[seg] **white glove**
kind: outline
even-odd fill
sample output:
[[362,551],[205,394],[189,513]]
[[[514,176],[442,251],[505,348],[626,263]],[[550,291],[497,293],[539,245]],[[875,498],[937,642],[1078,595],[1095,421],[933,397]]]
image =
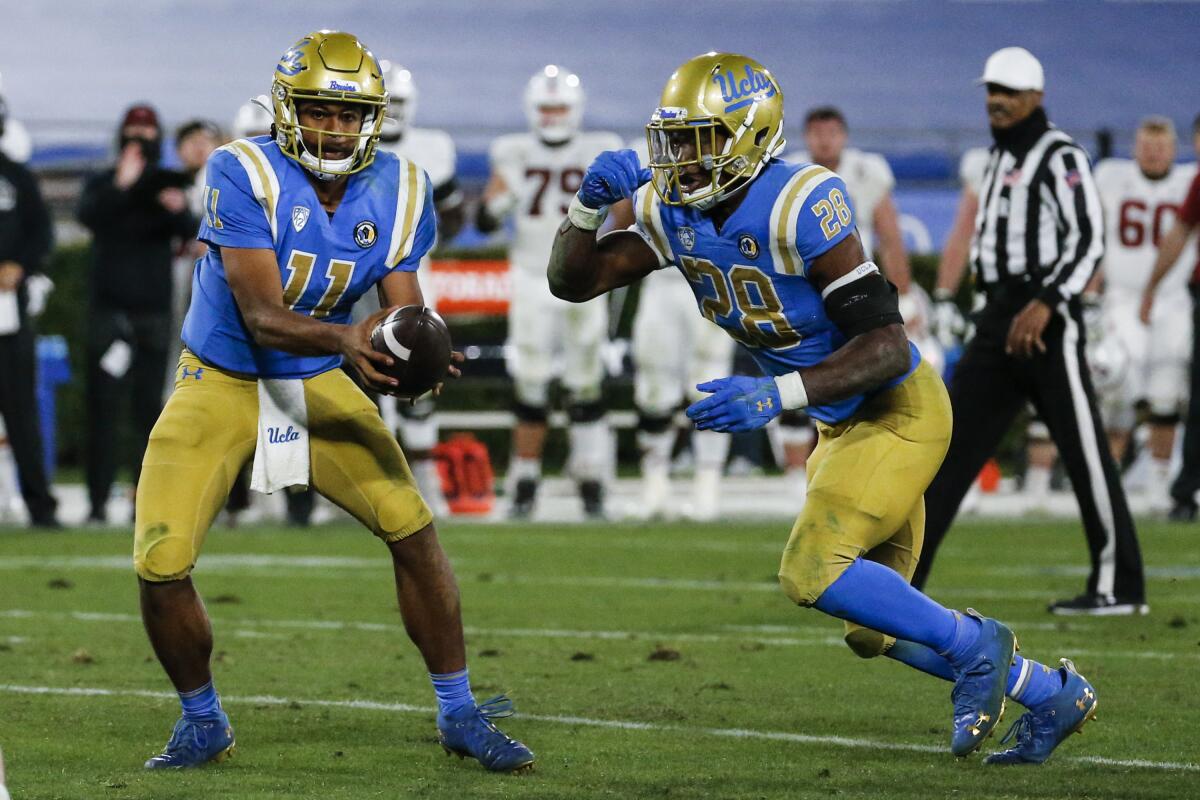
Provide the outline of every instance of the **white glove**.
[[34,318],[38,317],[44,312],[49,295],[53,292],[55,285],[51,279],[41,274],[32,274],[27,277],[25,284],[27,295],[27,305],[26,309],[29,317]]
[[951,349],[961,341],[967,331],[967,323],[953,298],[953,294],[945,289],[937,289],[934,293],[934,299],[931,317],[931,329],[934,336],[945,349]]

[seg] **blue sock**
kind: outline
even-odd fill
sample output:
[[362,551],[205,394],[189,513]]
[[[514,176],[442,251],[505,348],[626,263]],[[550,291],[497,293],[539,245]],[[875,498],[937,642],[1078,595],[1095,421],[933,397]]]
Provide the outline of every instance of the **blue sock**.
[[1033,708],[1047,701],[1063,688],[1063,676],[1060,671],[1034,661],[1016,655],[1010,671],[1008,686],[1008,696],[1028,708]]
[[915,589],[896,571],[875,562],[859,558],[816,600],[815,607],[823,612],[905,641],[923,644],[949,659],[952,664],[968,652],[978,638],[978,624],[976,620],[945,608]]
[[465,706],[475,706],[475,700],[471,691],[469,680],[468,670],[465,668],[457,672],[441,674],[430,673],[430,677],[438,701],[440,714],[446,716]]
[[[1046,701],[1060,690],[1063,684],[1060,672],[1035,661],[1023,658],[1018,653],[1010,667],[1006,687],[1007,696],[1027,707],[1031,708]],[[954,669],[948,660],[924,645],[902,640],[898,640],[884,655],[928,674],[953,682],[955,678]]]
[[219,697],[211,680],[207,684],[195,690],[179,693],[184,717],[190,719],[210,719],[216,716],[221,709]]

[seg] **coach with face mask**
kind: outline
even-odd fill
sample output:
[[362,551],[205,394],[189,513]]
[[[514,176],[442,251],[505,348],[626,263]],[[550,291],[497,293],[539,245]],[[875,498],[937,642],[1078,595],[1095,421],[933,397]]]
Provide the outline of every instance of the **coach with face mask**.
[[[93,177],[84,188],[78,212],[79,219],[94,234],[89,287],[87,423],[87,479],[91,508],[89,522],[107,522],[106,506],[119,462],[129,465],[135,486],[148,435],[160,411],[171,339],[178,333],[171,331],[172,257],[179,244],[194,237],[198,223],[189,213],[185,189],[190,181],[182,174],[161,168],[162,132],[156,112],[148,105],[133,105],[124,115],[119,130],[116,166]],[[133,428],[130,450],[119,459],[121,399],[128,394]]]

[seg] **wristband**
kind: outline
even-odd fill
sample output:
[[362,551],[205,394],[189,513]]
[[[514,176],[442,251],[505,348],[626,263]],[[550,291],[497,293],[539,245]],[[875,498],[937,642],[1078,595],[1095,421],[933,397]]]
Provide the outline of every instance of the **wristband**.
[[799,372],[792,372],[774,378],[780,397],[780,401],[784,410],[802,409],[808,406],[809,402],[806,390]]
[[577,194],[572,198],[568,211],[568,219],[574,227],[582,230],[593,231],[599,228],[609,213],[609,206],[603,206],[598,209],[591,208],[583,204]]
[[936,288],[933,295],[933,299],[938,302],[949,301],[953,301],[956,293],[949,289],[943,288]]

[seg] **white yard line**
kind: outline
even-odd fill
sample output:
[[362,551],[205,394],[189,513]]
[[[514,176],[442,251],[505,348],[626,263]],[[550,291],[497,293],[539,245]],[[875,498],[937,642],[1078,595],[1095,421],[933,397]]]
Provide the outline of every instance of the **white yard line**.
[[[881,741],[866,739],[744,729],[694,727],[625,720],[610,720],[573,716],[531,714],[521,713],[521,719],[543,722],[623,730],[648,731],[731,738],[779,741],[800,744],[815,744],[858,749],[881,750],[944,754],[947,747],[941,746]],[[238,697],[222,695],[224,704],[303,706],[431,715],[435,713],[435,708],[396,703],[387,703],[365,700],[324,700],[284,698],[268,695]],[[0,692],[31,695],[87,697],[133,697],[175,700],[177,695],[169,692],[141,690],[117,690],[98,688],[69,688],[0,684]],[[1167,771],[1200,772],[1200,764],[1155,761],[1143,759],[1113,759],[1092,756],[1072,757],[1060,757],[1059,761]]]
[[[724,633],[698,633],[659,631],[538,628],[486,628],[464,625],[464,632],[469,636],[504,638],[567,639],[611,641],[631,641],[759,644],[777,647],[844,647],[842,636],[826,633],[837,628],[831,621],[825,625],[809,625],[801,623],[790,629],[785,626],[723,626]],[[218,616],[211,619],[215,625],[233,627],[235,636],[246,637],[278,638],[277,634],[262,633],[260,629],[326,630],[348,630],[402,634],[401,624],[336,620],[299,620],[224,618]],[[36,611],[25,609],[0,609],[0,619],[56,619],[95,623],[116,623],[141,624],[140,617],[132,614],[76,611]],[[1069,655],[1101,658],[1122,658],[1160,660],[1200,660],[1200,654],[1145,650],[1104,650],[1068,648]],[[1042,624],[1014,623],[1015,630],[1043,629]],[[776,634],[814,631],[812,636],[782,636]],[[1064,632],[1091,636],[1092,630],[1070,630]],[[1058,630],[1058,623],[1047,623],[1050,630]]]

